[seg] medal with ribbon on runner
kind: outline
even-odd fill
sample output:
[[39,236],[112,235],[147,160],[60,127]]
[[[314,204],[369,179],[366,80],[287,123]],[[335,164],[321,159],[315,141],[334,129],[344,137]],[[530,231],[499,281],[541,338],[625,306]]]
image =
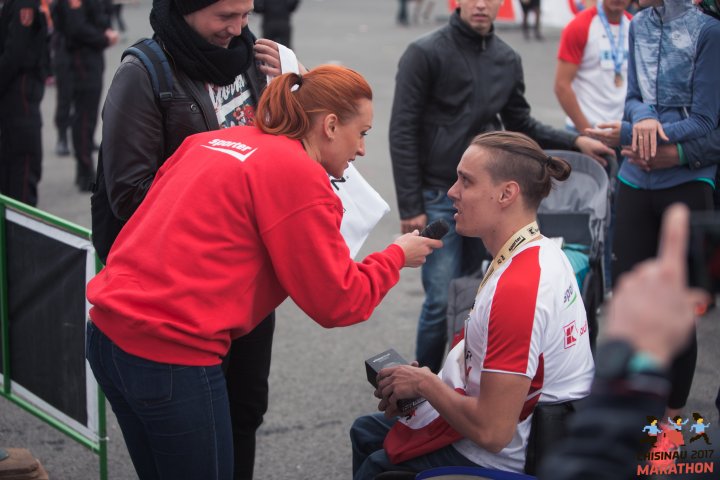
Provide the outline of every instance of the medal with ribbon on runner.
[[[476,301],[480,292],[485,285],[499,266],[510,259],[517,251],[519,247],[542,236],[539,229],[537,222],[533,221],[520,229],[513,234],[509,238],[496,254],[484,275],[476,294]],[[468,325],[470,317],[475,308],[474,304],[465,321],[464,329],[465,353],[464,355],[466,382],[469,371],[467,367],[467,360],[469,356],[468,337]]]
[[624,35],[623,22],[626,21],[624,14],[621,16],[619,26],[617,40],[614,36],[608,20],[602,5],[597,5],[597,13],[604,28],[610,45],[610,51],[615,73],[614,78],[614,83],[617,88],[621,88],[625,82],[622,74],[622,67],[625,60]]

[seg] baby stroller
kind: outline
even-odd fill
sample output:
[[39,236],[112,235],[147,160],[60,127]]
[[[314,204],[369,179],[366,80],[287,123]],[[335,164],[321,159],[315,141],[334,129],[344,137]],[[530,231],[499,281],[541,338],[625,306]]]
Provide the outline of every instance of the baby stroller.
[[[541,204],[538,210],[538,220],[541,232],[547,237],[563,237],[564,249],[575,270],[587,314],[591,347],[594,351],[598,331],[597,313],[605,295],[605,275],[603,258],[608,227],[610,222],[611,206],[614,184],[610,179],[615,179],[618,165],[613,158],[609,159],[609,172],[592,158],[579,152],[555,150],[547,150],[547,154],[565,159],[572,166],[572,173],[567,180],[559,184]],[[449,345],[453,345],[461,332],[468,314],[473,305],[478,286],[482,277],[482,271],[474,275],[459,278],[452,281],[449,288],[447,320]]]

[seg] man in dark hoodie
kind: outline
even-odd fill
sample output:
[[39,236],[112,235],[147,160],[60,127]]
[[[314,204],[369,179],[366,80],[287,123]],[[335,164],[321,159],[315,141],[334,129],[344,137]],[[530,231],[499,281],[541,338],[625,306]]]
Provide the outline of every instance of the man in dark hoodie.
[[[145,197],[158,169],[189,135],[221,128],[252,123],[256,104],[266,84],[266,74],[279,74],[279,56],[274,41],[256,40],[248,27],[248,16],[253,8],[253,0],[154,0],[150,20],[156,40],[170,62],[173,78],[172,100],[166,105],[161,105],[154,93],[149,74],[141,60],[128,54],[119,67],[110,86],[103,109],[103,134],[96,190],[93,196],[93,230],[95,234],[98,211],[109,211],[121,223],[127,221]],[[235,479],[252,479],[255,453],[255,433],[267,408],[269,371],[275,314],[271,314],[250,334],[234,341],[225,364],[228,393],[230,401],[234,443]]]
[[111,4],[106,0],[58,0],[54,10],[55,27],[64,44],[64,51],[61,55],[71,65],[62,82],[71,84],[68,90],[73,110],[71,122],[73,149],[76,160],[75,184],[81,192],[90,192],[95,174],[93,154],[94,137],[101,98],[104,67],[104,50],[116,44],[119,38],[119,33],[111,28],[110,19]]

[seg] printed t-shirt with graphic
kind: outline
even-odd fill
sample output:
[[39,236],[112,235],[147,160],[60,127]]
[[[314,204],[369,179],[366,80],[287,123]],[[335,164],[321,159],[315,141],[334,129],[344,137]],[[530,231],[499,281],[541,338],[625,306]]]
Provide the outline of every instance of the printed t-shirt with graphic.
[[236,126],[250,126],[254,125],[255,110],[257,102],[253,95],[245,75],[241,74],[236,77],[235,82],[221,87],[207,82],[206,87],[215,111],[221,129]]

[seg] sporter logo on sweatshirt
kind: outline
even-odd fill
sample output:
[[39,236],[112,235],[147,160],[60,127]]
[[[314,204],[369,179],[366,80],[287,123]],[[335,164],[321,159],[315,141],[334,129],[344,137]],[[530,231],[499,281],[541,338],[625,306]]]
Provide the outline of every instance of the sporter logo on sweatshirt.
[[[246,161],[257,149],[246,145],[241,142],[236,142],[219,139],[215,139],[208,141],[209,145],[202,145],[203,147],[229,155],[242,162]],[[248,152],[246,153],[240,153],[242,152]]]

